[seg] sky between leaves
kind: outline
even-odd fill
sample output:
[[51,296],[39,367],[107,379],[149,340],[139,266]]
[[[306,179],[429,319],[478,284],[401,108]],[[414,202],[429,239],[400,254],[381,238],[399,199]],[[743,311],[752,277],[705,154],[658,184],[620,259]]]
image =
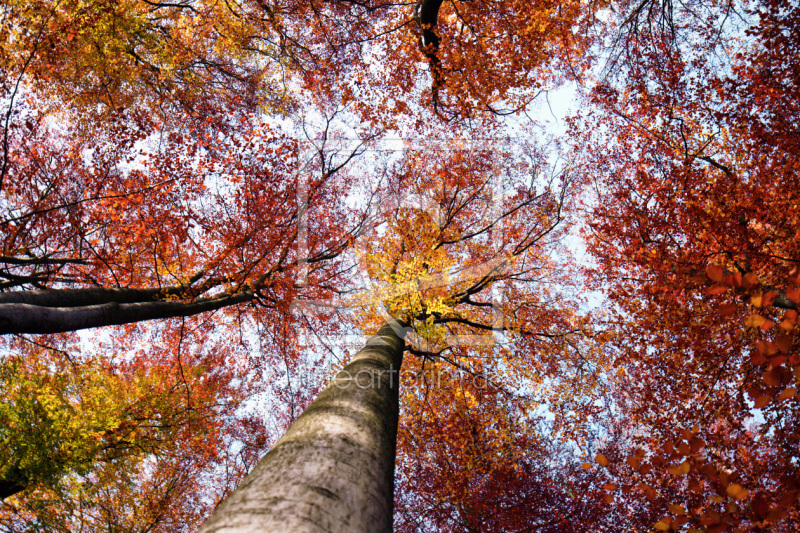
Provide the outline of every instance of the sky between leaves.
[[[2,461],[0,527],[7,531],[66,530],[182,531],[195,529],[325,383],[319,376],[344,363],[337,340],[354,331],[370,332],[391,314],[415,325],[405,362],[397,473],[396,528],[400,531],[793,531],[800,492],[796,423],[798,262],[797,133],[800,87],[798,8],[788,2],[454,2],[132,2],[19,0],[4,3],[0,61],[3,105],[0,300],[4,328]],[[576,85],[576,109],[564,134],[549,136],[533,111],[548,94],[567,83]],[[564,239],[579,228],[593,263],[572,259]],[[407,150],[384,152],[382,139],[415,139]],[[604,293],[603,305],[589,311],[585,301],[594,290]],[[73,329],[116,324],[94,333],[77,336]]]

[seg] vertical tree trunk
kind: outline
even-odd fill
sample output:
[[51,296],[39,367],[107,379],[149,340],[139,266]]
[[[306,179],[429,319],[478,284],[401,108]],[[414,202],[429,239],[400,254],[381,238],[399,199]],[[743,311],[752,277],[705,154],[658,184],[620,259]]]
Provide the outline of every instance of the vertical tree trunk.
[[392,532],[393,483],[398,417],[398,392],[405,331],[399,322],[390,319],[379,331],[294,422],[286,433],[200,529],[200,533],[245,533],[265,532],[285,533],[388,533]]

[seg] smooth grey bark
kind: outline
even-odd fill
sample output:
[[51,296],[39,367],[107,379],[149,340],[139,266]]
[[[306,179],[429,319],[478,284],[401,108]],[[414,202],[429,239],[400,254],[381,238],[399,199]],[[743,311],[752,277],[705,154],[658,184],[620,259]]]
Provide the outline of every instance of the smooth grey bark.
[[97,288],[26,290],[0,293],[0,305],[18,303],[44,307],[72,307],[96,305],[107,303],[133,303],[155,301],[167,296],[178,295],[189,288],[184,286],[169,286],[171,287],[137,289],[125,288]]
[[390,319],[379,331],[294,422],[286,433],[200,529],[199,533],[246,533],[265,532],[286,533],[392,533],[392,519],[396,438],[397,432],[399,375],[406,331],[401,323]]
[[[58,307],[58,291],[42,291],[46,305],[33,305],[29,303],[0,303],[0,334],[18,334],[27,333],[36,334],[57,333],[104,326],[124,324],[148,320],[169,318],[181,316],[189,316],[252,300],[254,296],[252,292],[245,292],[184,302],[176,301],[141,301],[129,303],[135,291],[89,290],[83,293],[75,291],[63,291],[65,307]],[[108,301],[113,294],[118,294],[121,301]],[[68,306],[78,299],[83,305]],[[97,298],[92,300],[88,297],[96,291]],[[100,302],[93,305],[84,305],[91,301]],[[148,290],[139,290],[144,295]],[[4,296],[10,296],[15,293],[9,293]]]

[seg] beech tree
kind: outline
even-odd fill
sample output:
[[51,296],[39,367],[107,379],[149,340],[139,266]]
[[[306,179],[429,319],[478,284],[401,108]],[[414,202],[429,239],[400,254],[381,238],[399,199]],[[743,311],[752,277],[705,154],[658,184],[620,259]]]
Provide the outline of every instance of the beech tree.
[[[278,390],[293,412],[276,420],[292,427],[205,527],[206,531],[271,516],[339,530],[391,529],[395,431],[403,472],[398,473],[398,529],[413,530],[791,530],[797,514],[795,344],[798,297],[796,237],[797,8],[788,2],[702,2],[534,3],[426,0],[414,3],[303,1],[299,2],[16,2],[4,4],[0,59],[3,101],[0,332],[8,335],[0,376],[9,401],[3,404],[2,462],[3,528],[94,529],[110,523],[170,531],[195,528],[254,465],[273,437],[261,422],[242,415],[246,403],[270,388],[263,373],[284,365],[287,378],[303,354],[295,327],[311,322],[317,335],[346,329],[380,333],[339,372],[300,418],[295,415],[319,389]],[[568,79],[586,88],[585,110],[570,122],[576,154],[561,162],[521,140],[531,132],[504,116],[527,113],[537,98]],[[331,155],[329,141],[355,131],[408,138],[491,139],[485,147],[411,150],[382,168],[353,165],[360,149]],[[608,298],[606,319],[587,313],[562,240],[576,216],[586,216],[585,239],[596,264],[585,275]],[[279,124],[311,107],[317,115],[342,108],[358,126],[345,133],[323,127],[311,166],[299,168],[301,146]],[[96,355],[80,347],[74,330],[116,325]],[[362,210],[352,208],[361,173],[382,172],[383,181]],[[346,469],[345,447],[362,458],[346,477],[331,472],[317,480],[322,464]],[[569,210],[579,188],[595,192],[582,211]],[[291,311],[327,305],[324,318]],[[349,379],[367,367],[373,388]],[[99,391],[112,387],[127,393],[108,400]]]
[[[180,332],[182,343],[197,345],[193,350],[181,350],[166,341],[171,335],[153,336],[161,347],[146,351],[149,357],[125,358],[110,344],[102,354],[81,353],[74,343],[61,341],[56,348],[20,339],[11,345],[13,355],[3,363],[3,430],[0,434],[3,450],[4,503],[0,523],[3,530],[99,530],[111,526],[139,529],[189,530],[209,512],[227,480],[216,472],[218,463],[241,468],[226,446],[234,434],[244,441],[264,439],[264,426],[257,420],[234,415],[238,403],[253,388],[229,362],[230,350],[222,343],[209,341],[209,327]],[[233,484],[240,474],[230,470]]]
[[[447,98],[440,85],[445,71],[451,81],[460,75],[458,55],[438,63],[437,43],[445,41],[454,52],[464,41],[438,37],[462,24],[448,14],[434,31],[443,4],[426,3],[419,13],[383,5],[366,17],[362,6],[290,4],[275,10],[262,6],[174,5],[43,4],[7,4],[4,14],[17,29],[2,42],[8,105],[4,127],[2,183],[9,196],[4,247],[6,290],[2,305],[4,333],[53,333],[160,318],[183,317],[252,302],[279,309],[295,296],[298,267],[311,265],[310,296],[321,296],[337,272],[333,260],[358,231],[358,220],[348,226],[329,216],[323,231],[307,228],[312,240],[307,257],[293,255],[300,212],[293,200],[299,196],[295,182],[286,179],[284,156],[294,151],[249,113],[258,108],[287,109],[293,105],[275,79],[288,67],[301,73],[303,85],[322,88],[328,96],[353,105],[353,88],[343,81],[363,62],[351,62],[352,53],[364,54],[362,29],[373,47],[405,42],[411,58],[425,57],[436,81],[431,86],[433,107],[452,117],[492,105],[506,89],[483,91],[479,78],[450,85]],[[567,54],[584,46],[569,22],[584,15],[573,7],[538,39],[564,40]],[[337,168],[324,168],[320,180],[308,184],[316,206],[335,214],[336,193],[329,177]],[[511,11],[490,33],[517,41],[519,24],[535,16],[540,23],[551,14],[536,9],[529,13]],[[364,22],[345,32],[328,31],[334,15]],[[490,66],[476,32],[470,53],[486,67]],[[550,56],[531,56],[524,69],[540,68]],[[481,10],[456,14],[465,24],[482,16]],[[141,152],[155,135],[160,137],[159,151]],[[466,87],[472,92],[464,102],[447,102]],[[47,119],[57,111],[64,120],[58,127]],[[374,108],[376,120],[385,123],[387,115]],[[397,23],[397,31],[383,32],[384,25]],[[273,154],[264,170],[264,152]],[[368,106],[352,105],[363,115]],[[374,93],[372,102],[388,93]],[[411,33],[404,27],[416,20]]]
[[792,428],[797,405],[796,390],[797,246],[797,133],[798,43],[793,28],[799,14],[796,6],[779,1],[754,5],[693,3],[680,8],[646,2],[630,15],[620,40],[619,73],[593,93],[600,106],[595,124],[605,130],[591,142],[608,139],[594,165],[599,202],[592,210],[588,242],[599,263],[593,275],[619,307],[612,321],[617,331],[620,403],[629,419],[620,428],[621,441],[608,452],[614,477],[624,482],[631,499],[645,496],[660,513],[657,521],[642,525],[660,530],[749,531],[791,531],[796,527],[797,505],[796,431]]
[[[258,307],[249,313],[259,324],[285,316],[290,302],[305,282],[309,298],[329,294],[322,285],[341,274],[335,261],[364,220],[337,207],[347,182],[337,175],[358,152],[338,156],[320,145],[310,164],[300,166],[299,145],[245,104],[223,100],[204,104],[197,114],[152,114],[160,93],[148,85],[141,92],[144,103],[121,111],[100,100],[101,118],[93,117],[83,100],[65,101],[60,123],[53,122],[53,105],[65,93],[37,93],[37,73],[21,69],[16,84],[7,85],[3,180],[2,333],[15,335],[4,343],[4,387],[8,400],[2,441],[9,458],[2,465],[3,498],[30,488],[18,508],[10,505],[4,510],[3,525],[13,531],[36,522],[57,529],[92,528],[108,521],[137,523],[139,528],[189,528],[203,518],[268,443],[263,423],[237,409],[257,392],[252,376],[259,363],[235,346],[220,346],[214,338],[234,333],[245,304]],[[23,334],[52,333],[180,316],[181,320],[159,325],[154,334],[136,327],[115,331],[103,357],[81,347],[74,336],[31,337]],[[96,388],[129,388],[131,394],[100,405]],[[214,329],[202,317],[187,322],[186,317],[223,309],[232,319],[217,316]],[[325,221],[314,216],[317,208],[329,212]],[[186,101],[164,97],[163,106]],[[139,348],[145,340],[160,348]],[[306,230],[300,249],[297,232]],[[207,475],[204,491],[196,491]]]
[[[186,316],[248,302],[280,299],[269,292],[292,289],[290,280],[301,262],[314,274],[316,264],[339,254],[358,227],[358,219],[348,224],[342,217],[338,234],[317,231],[318,219],[299,220],[299,181],[296,177],[297,144],[262,123],[249,123],[250,129],[241,134],[230,124],[205,124],[182,131],[165,131],[158,153],[136,145],[153,130],[122,117],[104,122],[107,131],[90,140],[81,140],[78,133],[57,136],[41,117],[36,125],[26,122],[27,136],[12,139],[11,168],[4,181],[8,199],[5,217],[3,280],[6,291],[0,300],[3,333],[54,333],[151,319]],[[319,178],[310,180],[306,200],[336,216],[337,186],[330,178],[338,169],[327,168],[323,160]],[[310,236],[305,257],[296,256],[298,227],[305,224]],[[85,162],[86,154],[94,154],[90,163]]]
[[[592,353],[586,320],[571,310],[568,297],[545,284],[557,282],[562,274],[550,257],[566,228],[563,220],[568,188],[568,174],[542,182],[541,167],[515,164],[515,154],[496,149],[455,151],[444,161],[425,152],[410,155],[387,188],[395,198],[416,198],[421,205],[383,204],[394,213],[385,229],[363,243],[362,267],[373,281],[369,292],[348,303],[364,308],[360,322],[378,324],[385,320],[373,308],[394,318],[383,327],[302,414],[243,484],[238,488],[203,527],[204,531],[289,525],[298,530],[391,531],[392,479],[400,376],[418,374],[436,380],[451,367],[488,380],[503,388],[550,381],[553,386],[528,395],[528,402],[544,397],[561,403],[562,411],[557,411],[559,424],[569,424],[582,402],[590,403],[592,392],[598,388],[597,373],[586,367],[598,363],[602,352]],[[450,379],[450,385],[433,385],[441,399],[432,405],[410,392],[403,392],[404,406],[415,414],[437,417],[439,408],[447,408],[448,398],[473,394]],[[515,438],[511,427],[494,429],[499,454],[506,439]],[[501,333],[516,340],[514,349],[495,343],[492,333]],[[486,413],[486,426],[502,424],[502,413]],[[564,497],[564,487],[552,487],[553,498]],[[504,289],[492,299],[490,289],[501,282]],[[415,339],[406,348],[402,339],[407,331]],[[518,438],[531,438],[536,428],[527,428]],[[519,405],[520,416],[528,416],[530,408]],[[522,154],[539,164],[536,152]],[[401,367],[401,356],[404,348],[410,353]],[[577,398],[573,389],[580,389],[586,396]]]
[[[230,129],[212,126],[194,132],[214,138],[213,151],[203,154],[203,136],[188,147],[178,139],[161,142],[170,152],[147,154],[132,148],[139,133],[121,118],[115,140],[123,145],[112,151],[107,138],[76,140],[75,152],[56,152],[60,145],[52,134],[38,145],[31,138],[19,140],[24,157],[16,158],[5,182],[17,203],[9,205],[4,299],[5,333],[49,333],[173,316],[183,318],[160,327],[160,335],[135,327],[113,334],[115,341],[99,361],[72,338],[15,336],[4,345],[11,356],[4,362],[9,408],[4,414],[3,443],[9,457],[2,470],[4,498],[30,488],[17,512],[10,506],[4,522],[12,531],[33,522],[57,529],[94,528],[106,521],[138,523],[143,528],[193,528],[251,465],[268,441],[264,423],[238,409],[263,388],[252,381],[260,363],[235,345],[222,347],[216,338],[235,335],[241,303],[258,306],[249,313],[257,323],[286,319],[290,300],[301,289],[300,262],[310,297],[329,293],[316,280],[331,281],[341,272],[334,260],[363,221],[353,212],[337,219],[336,199],[319,201],[338,170],[328,167],[331,155],[303,171],[323,174],[304,196],[313,205],[330,211],[327,222],[342,222],[319,232],[317,219],[306,223],[305,255],[298,256],[299,212],[314,214],[315,209],[297,204],[296,144],[258,125],[244,137],[222,135]],[[131,394],[100,405],[96,388],[111,389],[130,388]],[[212,327],[203,318],[187,322],[185,318],[217,308],[232,311],[229,319],[217,316]],[[43,363],[19,362],[30,344],[42,351],[29,357]],[[273,160],[247,153],[248,148],[276,152]],[[30,397],[30,407],[15,401],[37,387],[43,389]],[[36,451],[40,438],[48,441],[47,452]],[[96,153],[90,165],[83,159],[89,149]],[[136,350],[151,335],[151,348]],[[125,167],[130,161],[145,168],[132,170]]]

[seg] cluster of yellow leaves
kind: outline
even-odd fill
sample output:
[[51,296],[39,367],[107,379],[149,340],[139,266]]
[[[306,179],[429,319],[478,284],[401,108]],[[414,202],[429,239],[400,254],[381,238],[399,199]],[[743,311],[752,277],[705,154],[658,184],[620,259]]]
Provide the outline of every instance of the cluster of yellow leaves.
[[439,227],[431,215],[421,210],[407,210],[397,220],[389,222],[385,232],[378,238],[366,243],[364,249],[360,250],[363,268],[373,286],[370,292],[370,302],[382,305],[390,315],[404,319],[409,323],[416,323],[419,331],[429,338],[438,336],[432,322],[435,316],[444,316],[456,312],[449,296],[455,291],[449,272],[456,261],[449,255],[446,247],[439,244],[443,238]]
[[120,395],[110,395],[109,391],[125,390],[117,377],[107,372],[97,360],[78,363],[80,369],[69,368],[70,362],[49,357],[46,351],[23,358],[14,358],[0,364],[0,386],[3,392],[3,401],[0,405],[0,445],[2,461],[0,471],[5,478],[14,477],[13,471],[18,470],[33,481],[54,481],[61,473],[72,471],[81,472],[90,467],[106,435],[120,426],[124,404]]
[[[0,411],[0,478],[17,482],[26,487],[51,486],[60,482],[65,475],[83,475],[97,468],[98,461],[134,456],[138,457],[159,449],[202,413],[202,407],[210,400],[195,393],[196,410],[186,408],[182,403],[183,392],[169,384],[175,380],[167,368],[134,365],[126,369],[115,369],[106,361],[92,357],[70,356],[60,351],[37,348],[22,356],[8,358],[0,364],[0,388],[3,394]],[[183,379],[187,386],[201,378],[204,370],[200,366],[184,365]],[[195,438],[203,439],[199,431]]]

